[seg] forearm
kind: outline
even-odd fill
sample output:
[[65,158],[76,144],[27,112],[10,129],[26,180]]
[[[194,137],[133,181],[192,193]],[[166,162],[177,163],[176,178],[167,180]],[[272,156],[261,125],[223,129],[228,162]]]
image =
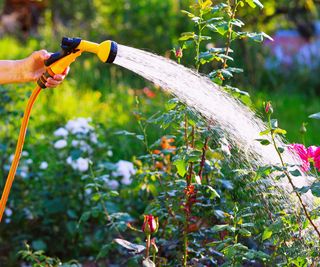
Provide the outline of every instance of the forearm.
[[28,74],[24,69],[24,60],[0,60],[0,84],[13,83],[27,82],[31,80],[28,78]]

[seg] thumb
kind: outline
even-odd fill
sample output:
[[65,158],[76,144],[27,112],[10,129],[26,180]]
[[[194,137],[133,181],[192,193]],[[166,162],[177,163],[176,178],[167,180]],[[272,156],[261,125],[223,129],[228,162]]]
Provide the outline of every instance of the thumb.
[[47,51],[43,49],[44,50],[35,51],[32,55],[32,57],[36,60],[45,60],[49,58],[50,57],[50,53]]

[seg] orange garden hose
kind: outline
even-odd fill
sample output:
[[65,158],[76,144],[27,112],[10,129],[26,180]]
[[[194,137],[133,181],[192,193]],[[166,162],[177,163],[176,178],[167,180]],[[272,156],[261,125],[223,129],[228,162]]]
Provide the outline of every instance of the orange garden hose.
[[32,93],[32,94],[29,99],[23,117],[21,126],[18,140],[14,156],[10,169],[0,201],[0,223],[2,219],[2,218],[5,208],[9,195],[15,176],[16,172],[20,159],[25,139],[25,137],[29,120],[32,108],[35,102],[37,97],[41,91],[41,87],[37,86]]

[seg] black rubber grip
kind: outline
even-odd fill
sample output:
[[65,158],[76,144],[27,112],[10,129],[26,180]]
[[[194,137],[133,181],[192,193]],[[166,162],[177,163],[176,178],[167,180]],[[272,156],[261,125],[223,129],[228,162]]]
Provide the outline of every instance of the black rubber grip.
[[111,43],[111,47],[109,55],[107,61],[106,59],[106,63],[113,63],[116,57],[118,49],[118,46],[116,42],[112,41]]
[[48,78],[52,78],[54,77],[47,72],[46,72],[37,80],[37,84],[43,89],[47,88],[45,84],[46,84]]

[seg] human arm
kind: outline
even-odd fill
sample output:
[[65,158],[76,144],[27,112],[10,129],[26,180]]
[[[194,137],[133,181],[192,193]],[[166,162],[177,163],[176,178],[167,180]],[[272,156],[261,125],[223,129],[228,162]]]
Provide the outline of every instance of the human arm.
[[[34,51],[29,57],[19,60],[0,60],[0,84],[15,83],[19,83],[35,81],[45,72],[45,68],[44,61],[50,57],[50,53],[45,50]],[[52,78],[48,78],[46,85],[48,87],[54,87],[58,85],[62,82],[69,71],[69,67],[61,74],[57,74]]]

